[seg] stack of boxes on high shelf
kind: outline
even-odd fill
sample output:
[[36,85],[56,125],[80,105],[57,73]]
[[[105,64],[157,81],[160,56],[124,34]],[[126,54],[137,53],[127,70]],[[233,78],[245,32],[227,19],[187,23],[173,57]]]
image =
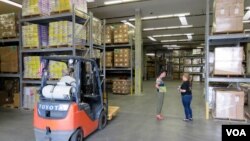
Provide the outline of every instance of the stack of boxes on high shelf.
[[[192,76],[192,81],[199,82],[202,80],[203,76],[201,75],[200,75],[203,71],[204,62],[204,58],[203,54],[202,49],[194,49],[190,50],[174,50],[173,53],[173,60],[172,58],[173,66],[173,79],[178,80],[182,77],[183,73],[192,73],[191,78]],[[196,73],[198,74],[195,74]]]
[[[17,46],[0,46],[0,73],[17,73],[18,71],[18,53]],[[0,106],[7,104],[12,104],[14,101],[17,106],[19,106],[17,102],[19,102],[16,97],[19,96],[19,80],[17,79],[8,79],[4,78],[6,79],[0,79]],[[16,15],[13,13],[9,13],[11,14],[6,14],[0,15],[0,39],[4,39],[15,38],[17,37],[16,18]]]
[[[245,95],[244,91],[236,89],[231,89],[219,86],[215,85],[210,85],[209,92],[209,100],[210,106],[213,110],[214,117],[216,118],[229,119],[244,120],[244,101]],[[214,52],[210,52],[210,57],[209,61],[210,67],[210,75],[215,76],[224,76],[228,77],[233,76],[243,76],[245,73],[243,62],[245,57],[244,48],[239,46],[234,47],[230,46],[226,47],[216,47]],[[215,14],[213,28],[213,34],[222,33],[238,33],[243,32],[243,24],[242,20],[244,15],[244,0],[215,0],[214,5],[214,12]]]
[[[107,51],[106,54],[105,58],[106,60],[106,67],[109,68],[130,68],[132,64],[131,63],[131,54],[132,52],[130,48],[124,48],[122,49],[115,49],[112,51]],[[106,36],[105,40],[106,44],[125,44],[129,43],[130,34],[130,30],[128,25],[124,24],[120,24],[116,25],[108,26],[106,28]],[[131,80],[123,79],[115,79],[111,81],[113,81],[112,90],[114,94],[129,94],[131,89]]]

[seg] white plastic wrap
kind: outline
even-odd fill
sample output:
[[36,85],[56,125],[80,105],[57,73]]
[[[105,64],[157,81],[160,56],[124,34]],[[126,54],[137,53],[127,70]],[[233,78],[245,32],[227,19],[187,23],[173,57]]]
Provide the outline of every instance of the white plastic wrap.
[[67,100],[71,98],[72,88],[72,86],[59,86],[47,85],[49,86],[45,86],[42,90],[42,93],[45,98],[52,99],[58,99]]

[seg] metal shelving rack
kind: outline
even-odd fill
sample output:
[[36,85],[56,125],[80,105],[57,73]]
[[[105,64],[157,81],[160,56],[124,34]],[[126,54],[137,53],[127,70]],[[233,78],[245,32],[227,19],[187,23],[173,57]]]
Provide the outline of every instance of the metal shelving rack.
[[208,101],[209,87],[210,83],[216,82],[233,83],[238,83],[236,84],[243,82],[250,83],[250,78],[236,77],[231,78],[225,77],[214,77],[210,76],[209,71],[210,71],[209,62],[209,51],[213,49],[217,45],[230,45],[239,46],[241,42],[242,43],[245,43],[250,42],[250,34],[240,33],[242,34],[228,34],[222,35],[224,34],[218,35],[210,35],[210,6],[211,0],[207,0],[206,3],[206,35],[206,42],[205,40],[206,48],[205,52],[206,58],[205,56],[206,62],[205,82],[205,86],[206,106],[206,119],[209,119],[209,112]]
[[[23,58],[24,54],[31,55],[33,54],[46,55],[45,53],[68,53],[68,54],[73,56],[77,56],[77,53],[83,53],[81,56],[92,58],[96,57],[95,56],[93,50],[94,49],[100,49],[103,53],[104,56],[106,52],[105,48],[106,44],[99,45],[95,45],[93,42],[93,36],[89,36],[86,44],[81,44],[88,48],[86,49],[82,49],[76,48],[75,39],[75,25],[76,23],[83,24],[85,27],[88,23],[90,25],[88,29],[89,35],[93,35],[93,14],[90,12],[89,14],[82,12],[79,11],[75,9],[74,4],[72,7],[72,11],[70,12],[54,14],[54,15],[38,17],[24,18],[20,20],[19,28],[20,34],[21,37],[22,33],[22,25],[26,23],[41,24],[45,25],[50,23],[50,22],[66,20],[72,22],[72,46],[55,48],[43,48],[39,47],[36,49],[24,49],[23,50],[22,45],[21,41],[22,39],[20,36],[20,48],[19,52],[20,70],[20,80],[21,108],[23,105],[23,85],[26,84],[33,84],[37,85],[41,84],[41,80],[28,80],[24,78],[23,77]],[[103,81],[102,79],[104,93],[106,88],[105,82],[106,84],[106,77],[105,62],[104,60],[103,68],[100,68],[100,76],[103,77]],[[54,80],[50,80],[52,81],[48,81],[48,84],[54,84],[57,82]],[[105,19],[102,26],[105,27],[106,21],[105,23]]]
[[133,90],[134,74],[133,58],[133,49],[134,49],[133,45],[133,41],[131,39],[130,43],[126,44],[109,45],[106,45],[106,50],[111,50],[125,48],[130,48],[131,51],[130,56],[130,67],[126,68],[106,68],[106,74],[130,74],[131,84],[131,95],[133,95]]
[[[201,71],[199,72],[187,72],[191,75],[200,75],[200,82],[202,82],[202,77],[203,79],[204,72],[203,68],[205,64],[202,62],[202,59],[204,59],[204,55],[194,55],[190,56],[185,56],[183,57],[184,59],[187,58],[192,60],[193,62],[193,59],[201,59],[201,63],[199,64],[192,64],[192,63],[189,65],[187,65],[183,64],[183,67],[201,67]],[[185,74],[185,71],[184,72]]]

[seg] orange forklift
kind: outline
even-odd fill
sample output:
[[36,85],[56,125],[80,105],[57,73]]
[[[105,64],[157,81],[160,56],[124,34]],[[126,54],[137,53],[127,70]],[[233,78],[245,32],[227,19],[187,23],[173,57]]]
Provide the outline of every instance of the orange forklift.
[[[34,129],[35,137],[36,141],[81,141],[89,135],[98,130],[104,129],[107,123],[108,105],[108,101],[107,97],[104,98],[102,82],[99,69],[97,64],[95,60],[89,59],[84,59],[80,57],[43,57],[41,61],[42,73],[42,79],[41,88],[39,92],[40,96],[39,102],[35,104],[34,111]],[[67,70],[64,75],[60,80],[56,81],[50,81],[50,70],[49,66],[55,62],[60,62],[67,65]]]

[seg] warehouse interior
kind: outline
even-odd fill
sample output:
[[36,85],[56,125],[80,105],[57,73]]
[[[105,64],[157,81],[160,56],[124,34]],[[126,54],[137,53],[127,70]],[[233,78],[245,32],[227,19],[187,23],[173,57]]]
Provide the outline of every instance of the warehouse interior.
[[[250,111],[250,0],[176,0],[172,1],[162,0],[0,0],[0,132],[1,140],[16,141],[42,141],[47,140],[54,141],[72,141],[77,130],[81,131],[80,135],[88,141],[138,141],[167,140],[180,141],[221,140],[221,127],[225,124],[240,124],[249,125]],[[80,121],[94,120],[78,128],[67,138],[62,135],[58,137],[59,132],[74,126],[69,123],[64,125],[63,118],[53,119],[53,116],[63,116],[54,109],[46,109],[46,105],[51,106],[61,102],[64,104],[68,102],[73,103],[65,112],[67,117],[74,114],[70,107],[76,106],[86,114],[82,120],[79,114]],[[183,82],[183,76],[187,72],[190,76],[192,99],[191,107],[193,112],[193,119],[185,122],[185,114],[182,101],[183,96],[179,90]],[[159,120],[156,116],[157,107],[160,88],[156,88],[156,80],[162,70],[166,70],[166,77],[162,78],[166,88],[164,93],[162,113],[164,120]],[[93,130],[104,118],[96,119],[99,114],[98,103],[106,113],[107,124],[103,130]],[[74,80],[63,80],[67,76],[72,76]],[[42,103],[45,107],[44,117]],[[54,126],[60,129],[54,131]]]

